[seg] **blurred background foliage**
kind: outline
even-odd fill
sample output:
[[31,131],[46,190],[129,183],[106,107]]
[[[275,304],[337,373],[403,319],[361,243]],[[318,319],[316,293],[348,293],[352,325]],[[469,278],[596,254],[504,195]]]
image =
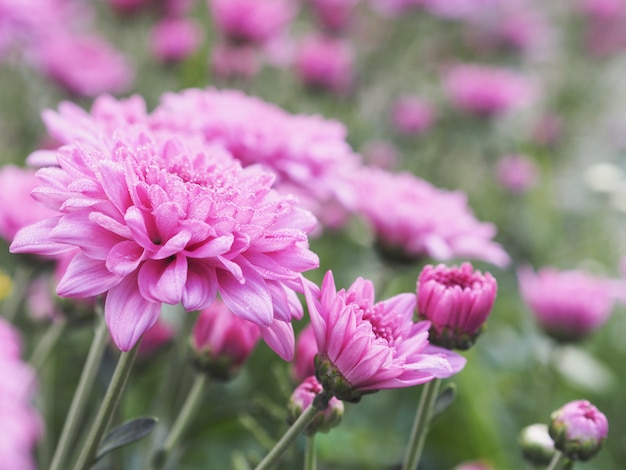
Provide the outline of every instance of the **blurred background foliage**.
[[[517,445],[517,433],[524,425],[548,421],[549,413],[571,399],[587,398],[608,416],[611,427],[605,449],[582,469],[622,470],[626,461],[626,318],[623,306],[617,306],[607,325],[578,346],[558,347],[542,335],[520,297],[515,268],[525,263],[566,269],[583,268],[602,276],[621,278],[619,262],[625,251],[626,182],[621,175],[626,157],[626,48],[600,57],[585,50],[584,20],[569,2],[534,2],[551,22],[553,41],[534,56],[508,49],[474,47],[462,22],[447,20],[416,10],[389,18],[374,13],[366,4],[359,4],[349,36],[356,49],[356,85],[346,97],[304,87],[290,69],[264,66],[253,80],[214,78],[207,58],[217,35],[204,2],[197,2],[191,16],[202,25],[206,37],[198,51],[178,65],[162,65],[147,53],[153,15],[118,16],[103,2],[92,2],[97,11],[95,27],[128,57],[137,74],[128,94],[141,94],[152,110],[162,93],[192,87],[236,87],[295,113],[318,114],[344,122],[352,148],[360,152],[373,140],[386,140],[398,148],[401,167],[440,187],[464,191],[477,218],[498,226],[498,240],[514,259],[507,270],[476,262],[474,266],[491,272],[499,282],[498,298],[486,332],[469,353],[466,369],[451,379],[458,387],[457,401],[432,424],[421,469],[450,469],[465,460],[483,459],[497,469],[525,468]],[[212,383],[171,469],[187,470],[203,468],[246,468],[242,462],[259,460],[286,428],[286,404],[292,389],[288,365],[261,343],[244,369],[230,384]],[[391,469],[399,466],[421,390],[413,388],[366,395],[358,405],[347,404],[343,424],[318,439],[320,469]],[[480,120],[457,112],[449,105],[439,78],[442,66],[461,61],[511,66],[523,71],[541,84],[541,99],[524,111],[493,120]],[[91,99],[69,95],[18,61],[0,65],[0,160],[23,165],[25,157],[45,141],[40,112],[68,99],[89,108]],[[137,362],[117,421],[141,415],[157,415],[161,422],[151,442],[159,441],[181,403],[194,375],[185,362],[187,343],[183,336],[166,350]],[[361,221],[353,220],[343,232],[329,232],[310,241],[322,264],[319,270],[306,276],[319,283],[326,269],[333,269],[338,286],[347,286],[359,275],[386,285],[380,297],[414,289],[420,265],[393,272],[380,263],[372,247],[373,238]],[[82,324],[70,329],[49,358],[40,378],[40,405],[47,424],[47,438],[37,451],[42,466],[50,457],[76,383],[91,336],[90,324]],[[397,97],[412,93],[427,98],[437,108],[438,118],[430,131],[417,137],[397,134],[390,122],[390,106]],[[498,158],[509,153],[524,153],[538,165],[540,177],[536,187],[524,194],[511,194],[497,184],[493,173]],[[151,439],[105,458],[101,468],[146,469]],[[15,320],[24,333],[26,356],[34,349],[45,327],[21,315]],[[558,116],[560,131],[551,143],[536,138],[538,123],[546,116]],[[280,468],[300,469],[304,442],[300,440],[283,461]],[[305,7],[291,27],[295,35],[314,29],[310,13]],[[115,352],[109,351],[102,368],[101,391],[114,364]],[[13,277],[16,263],[4,244],[2,268]]]

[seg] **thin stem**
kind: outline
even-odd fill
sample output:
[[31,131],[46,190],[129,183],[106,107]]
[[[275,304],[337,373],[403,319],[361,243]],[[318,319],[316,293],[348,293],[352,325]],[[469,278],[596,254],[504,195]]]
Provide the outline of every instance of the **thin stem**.
[[200,403],[203,396],[204,389],[208,379],[207,374],[201,373],[197,373],[195,377],[194,382],[182,408],[175,421],[163,445],[156,453],[153,463],[154,468],[159,469],[163,467],[166,462],[169,455],[178,443],[188,425],[193,418],[194,414]]
[[315,445],[315,434],[311,434],[313,435],[307,436],[307,440],[306,444],[305,455],[304,470],[316,470],[317,466],[317,457]]
[[103,317],[99,316],[99,322],[84,366],[65,421],[59,441],[55,450],[50,468],[50,470],[65,470],[68,466],[64,464],[83,416],[86,405],[91,395],[91,393],[103,354],[106,348],[108,336],[106,324]]
[[74,468],[76,470],[87,470],[91,465],[96,452],[105,431],[116,409],[130,373],[135,358],[139,348],[140,340],[131,351],[121,353],[116,367],[98,412],[85,442],[82,448],[77,462]]
[[[324,408],[320,406],[316,406],[316,400],[308,407],[303,412],[285,433],[273,448],[257,466],[254,470],[268,470],[280,459],[289,446],[296,438],[299,434],[315,417],[318,412],[323,410],[328,405],[328,401],[330,397],[325,396],[324,399],[317,402],[318,403],[324,402]],[[323,392],[315,398],[319,397],[326,392]]]
[[548,470],[558,470],[564,468],[567,463],[568,460],[566,456],[561,452],[557,451],[553,457],[547,469]]
[[415,470],[418,466],[430,424],[434,407],[441,383],[441,379],[436,378],[424,384],[409,441],[402,466],[402,470]]
[[42,337],[38,342],[36,347],[31,356],[29,363],[38,372],[43,366],[51,351],[57,343],[67,324],[67,320],[63,317],[57,320],[53,320]]

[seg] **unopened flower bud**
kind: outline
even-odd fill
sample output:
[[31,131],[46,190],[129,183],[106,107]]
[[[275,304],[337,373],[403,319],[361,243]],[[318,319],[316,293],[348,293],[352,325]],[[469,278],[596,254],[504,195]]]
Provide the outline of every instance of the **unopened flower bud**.
[[[303,411],[313,404],[314,399],[325,390],[314,376],[310,376],[305,379],[295,390],[292,395],[288,407],[288,420],[290,424],[296,421]],[[315,417],[303,431],[307,435],[312,435],[318,432],[326,433],[331,429],[339,424],[343,416],[344,406],[342,402],[333,396],[328,402],[328,405],[325,410],[319,411]]]
[[492,309],[497,291],[497,283],[491,274],[474,271],[471,263],[464,263],[460,266],[448,267],[442,264],[435,266],[429,265],[424,268],[419,277],[417,286],[418,306],[418,316],[420,320],[427,320],[431,322],[431,326],[429,338],[430,343],[450,349],[468,350],[473,344],[480,333],[484,330],[486,321]]
[[536,465],[548,465],[552,459],[556,451],[554,447],[554,443],[549,433],[547,424],[533,424],[522,429],[519,436],[519,442],[524,458],[530,463]]
[[194,356],[194,365],[201,371],[207,373],[212,377],[219,380],[229,380],[234,376],[250,354],[260,338],[260,331],[257,325],[234,315],[221,300],[216,300],[210,307],[201,311],[192,332],[191,343]]
[[572,460],[586,461],[592,458],[601,448],[608,434],[608,422],[604,414],[599,411],[596,407],[586,400],[578,400],[568,403],[558,410],[552,413],[549,432],[555,444],[555,448]]

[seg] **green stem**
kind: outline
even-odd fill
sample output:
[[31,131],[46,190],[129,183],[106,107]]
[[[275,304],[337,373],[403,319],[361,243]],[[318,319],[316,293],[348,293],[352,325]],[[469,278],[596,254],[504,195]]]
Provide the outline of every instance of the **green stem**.
[[418,466],[430,424],[434,407],[441,383],[441,379],[436,378],[424,384],[409,441],[402,466],[402,470],[415,470]]
[[154,468],[159,469],[163,467],[166,462],[169,455],[178,443],[188,425],[193,418],[194,414],[198,407],[202,399],[205,386],[208,380],[208,375],[203,373],[197,373],[195,377],[194,382],[182,408],[175,421],[165,442],[155,455],[153,463]]
[[316,470],[317,466],[317,458],[315,446],[315,434],[311,434],[313,435],[307,436],[307,441],[306,445],[305,454],[304,470]]
[[97,415],[92,425],[86,440],[82,447],[78,460],[74,468],[76,470],[86,470],[91,467],[96,452],[105,431],[116,409],[130,373],[135,358],[139,347],[140,342],[139,340],[130,352],[121,352],[117,365],[110,382]]
[[286,450],[299,434],[315,417],[318,412],[322,411],[326,408],[331,397],[324,392],[318,395],[314,401],[298,418],[285,433],[263,460],[255,468],[255,470],[269,470],[283,455]]
[[59,441],[55,450],[50,468],[50,470],[66,470],[65,461],[83,416],[86,405],[91,395],[92,390],[102,357],[107,345],[108,335],[107,327],[103,317],[99,316],[99,322],[84,366],[65,421]]
[[553,457],[547,469],[548,470],[557,470],[561,469],[566,468],[565,465],[567,464],[568,460],[566,456],[561,452],[557,451]]
[[36,347],[31,356],[29,363],[38,372],[43,366],[51,351],[57,343],[67,324],[67,320],[63,317],[57,320],[53,320],[42,337],[38,342]]

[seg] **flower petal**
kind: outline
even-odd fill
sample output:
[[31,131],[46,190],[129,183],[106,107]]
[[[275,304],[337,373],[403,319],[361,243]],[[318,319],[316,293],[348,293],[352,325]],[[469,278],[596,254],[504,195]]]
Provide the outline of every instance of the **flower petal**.
[[121,278],[108,270],[104,262],[100,260],[95,260],[82,253],[78,253],[71,261],[57,287],[57,294],[64,297],[83,298],[89,298],[103,293],[120,282]]

